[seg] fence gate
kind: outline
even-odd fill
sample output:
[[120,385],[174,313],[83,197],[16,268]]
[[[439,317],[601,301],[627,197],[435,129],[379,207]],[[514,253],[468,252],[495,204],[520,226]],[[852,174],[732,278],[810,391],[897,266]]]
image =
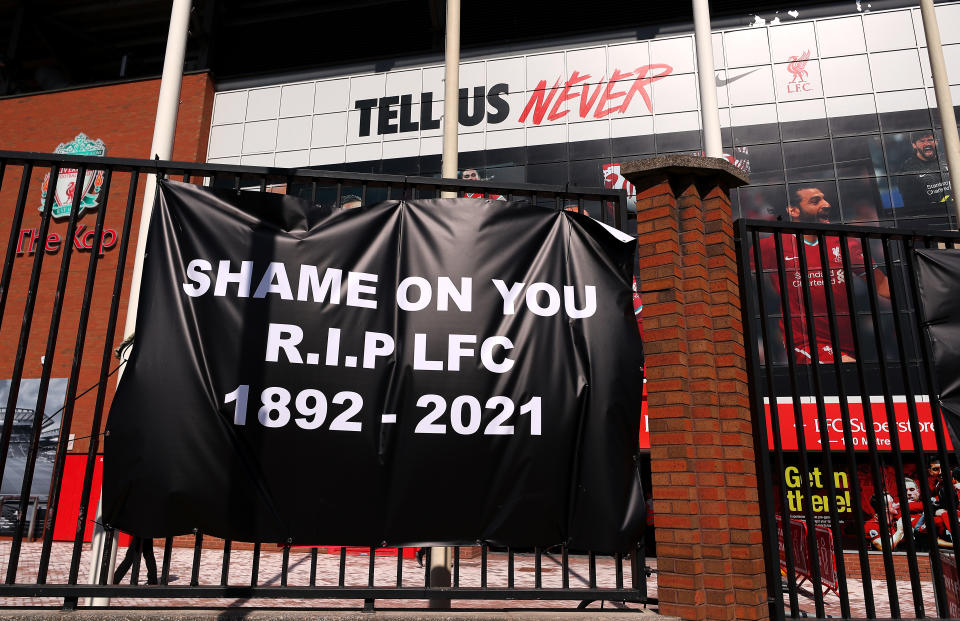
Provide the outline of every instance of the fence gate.
[[[90,565],[108,566],[109,544],[99,558],[92,558],[89,542],[99,491],[101,435],[120,364],[113,352],[120,345],[143,188],[157,175],[193,183],[243,190],[295,194],[330,206],[358,200],[365,205],[389,199],[434,197],[447,190],[462,196],[516,199],[560,209],[578,209],[622,231],[627,227],[625,192],[527,184],[504,185],[460,180],[57,155],[0,151],[0,239],[6,239],[0,276],[0,466],[0,597],[4,606],[29,605],[77,606],[89,598],[111,597],[115,605],[191,606],[200,601],[206,606],[283,604],[372,608],[375,600],[441,599],[530,601],[571,600],[575,603],[605,600],[640,605],[648,603],[643,544],[627,555],[603,556],[562,546],[546,549],[454,548],[451,586],[432,585],[428,562],[420,569],[414,550],[309,547],[215,540],[203,533],[157,541],[157,584],[144,585],[140,555],[131,555],[132,569],[120,585],[101,572],[100,584],[87,585]],[[108,543],[119,534],[107,529]],[[120,536],[121,550],[129,544]]]
[[958,247],[958,233],[926,233],[884,228],[739,220],[736,231],[762,511],[771,617],[916,618],[954,618],[959,615],[956,556],[960,549],[956,485],[960,486],[960,468],[937,403],[930,347],[920,323],[914,249]]

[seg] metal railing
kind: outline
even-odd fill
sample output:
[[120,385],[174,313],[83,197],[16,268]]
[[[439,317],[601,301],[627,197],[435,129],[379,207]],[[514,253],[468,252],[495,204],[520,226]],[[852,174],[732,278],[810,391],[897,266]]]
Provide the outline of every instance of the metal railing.
[[739,220],[736,231],[759,482],[772,619],[833,616],[847,618],[951,617],[951,605],[956,605],[956,556],[960,549],[956,495],[950,471],[957,465],[938,404],[930,345],[923,331],[913,249],[958,247],[960,233],[933,233],[884,228]]
[[[295,194],[323,204],[339,206],[347,195],[357,195],[365,206],[382,200],[435,197],[441,192],[524,201],[557,209],[575,208],[620,230],[629,230],[624,191],[527,184],[509,184],[416,177],[11,152],[0,151],[0,226],[9,227],[0,280],[0,377],[10,378],[6,409],[13,410],[24,380],[41,360],[38,396],[29,425],[29,443],[20,494],[10,501],[18,505],[11,539],[0,543],[0,597],[52,598],[71,608],[87,597],[132,598],[153,605],[172,605],[182,598],[336,600],[363,600],[369,609],[377,599],[550,600],[648,602],[644,548],[612,557],[566,549],[494,550],[482,545],[471,559],[458,547],[453,552],[452,587],[431,586],[429,571],[409,568],[413,560],[401,550],[362,550],[366,558],[339,548],[339,554],[323,554],[323,547],[297,548],[206,539],[198,532],[184,548],[183,538],[163,540],[158,585],[140,585],[140,555],[133,560],[130,584],[114,585],[107,574],[114,531],[108,527],[98,584],[90,585],[82,568],[92,560],[84,538],[95,510],[95,465],[117,365],[111,358],[122,337],[119,330],[134,255],[131,242],[144,186],[155,175],[216,187]],[[42,541],[26,541],[28,506],[39,491],[31,489],[39,458],[47,393],[54,374],[68,378],[55,453],[50,460],[51,478]],[[54,541],[68,447],[74,441],[85,455],[76,522],[67,523],[68,541]],[[7,466],[15,417],[5,417],[0,435],[0,477]],[[94,224],[81,223],[80,207],[95,201]],[[54,223],[53,211],[58,193],[66,222]]]

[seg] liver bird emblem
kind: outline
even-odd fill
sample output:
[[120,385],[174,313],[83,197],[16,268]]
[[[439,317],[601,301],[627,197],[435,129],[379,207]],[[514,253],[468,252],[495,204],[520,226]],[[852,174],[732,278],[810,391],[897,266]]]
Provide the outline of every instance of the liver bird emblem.
[[808,72],[804,69],[810,57],[810,53],[809,49],[803,52],[800,56],[791,56],[787,69],[793,75],[793,79],[790,82],[791,84],[797,82],[805,82]]

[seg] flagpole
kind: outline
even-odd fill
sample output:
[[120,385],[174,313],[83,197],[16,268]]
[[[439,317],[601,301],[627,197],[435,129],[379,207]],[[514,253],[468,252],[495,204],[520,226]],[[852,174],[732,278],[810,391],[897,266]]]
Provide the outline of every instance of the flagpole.
[[[460,31],[460,0],[447,0],[446,7],[444,112],[443,117],[443,144],[441,177],[445,179],[456,179],[458,172],[459,89]],[[451,583],[451,575],[452,549],[447,547],[431,547],[429,559],[430,587],[449,587]],[[430,598],[429,607],[433,609],[449,609],[451,602],[449,598]],[[434,498],[433,503],[435,511],[444,511],[443,498]],[[441,198],[456,198],[457,192],[441,192]]]
[[[165,160],[171,159],[180,100],[180,94],[191,10],[191,0],[173,0],[160,87],[150,158]],[[125,340],[133,335],[135,328],[147,235],[155,197],[156,183],[155,175],[148,175],[146,179],[129,297],[123,334]],[[92,541],[92,551],[88,584],[97,584],[100,577],[100,561],[106,535],[102,525],[102,494],[97,507]],[[107,583],[111,583],[117,548],[117,537],[114,537],[109,556]],[[103,606],[109,605],[109,598],[95,597],[88,600],[88,605]],[[118,382],[124,371],[122,365],[116,377]]]
[[722,148],[712,41],[709,6],[709,0],[692,0],[694,22],[696,55],[701,109],[701,116],[704,138],[704,152],[707,157],[721,158],[723,153]]

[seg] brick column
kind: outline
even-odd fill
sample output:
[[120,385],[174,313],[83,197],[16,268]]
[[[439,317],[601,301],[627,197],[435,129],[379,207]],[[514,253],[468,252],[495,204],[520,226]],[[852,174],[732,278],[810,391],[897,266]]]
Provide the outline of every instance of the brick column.
[[768,617],[762,539],[736,260],[728,188],[746,184],[747,175],[722,159],[687,156],[664,156],[623,163],[622,174],[637,187],[637,214],[639,265],[638,284],[642,290],[654,510],[656,525],[660,613],[693,620],[764,619]]

